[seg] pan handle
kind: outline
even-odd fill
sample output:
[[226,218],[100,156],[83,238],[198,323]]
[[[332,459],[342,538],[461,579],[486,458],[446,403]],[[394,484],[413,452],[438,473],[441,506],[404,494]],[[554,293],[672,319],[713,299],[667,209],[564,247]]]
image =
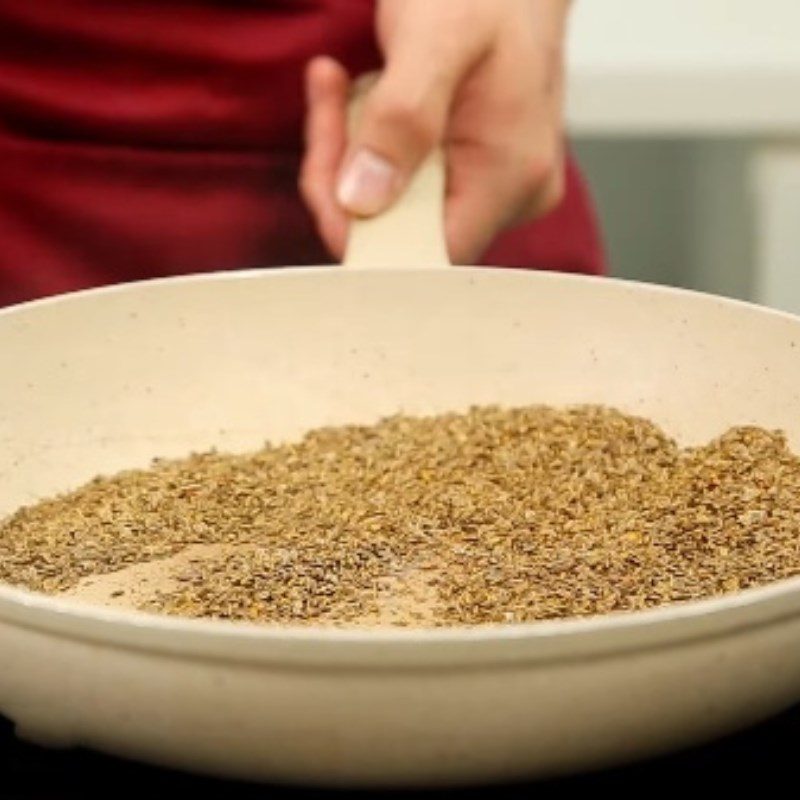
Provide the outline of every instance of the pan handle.
[[[445,179],[444,158],[441,150],[436,150],[422,164],[397,202],[385,212],[372,218],[353,218],[351,222],[343,263],[346,269],[380,269],[406,267],[440,268],[450,266],[444,231],[444,211]],[[372,72],[356,81],[350,105],[350,127],[357,125],[362,102],[367,91],[378,75]]]

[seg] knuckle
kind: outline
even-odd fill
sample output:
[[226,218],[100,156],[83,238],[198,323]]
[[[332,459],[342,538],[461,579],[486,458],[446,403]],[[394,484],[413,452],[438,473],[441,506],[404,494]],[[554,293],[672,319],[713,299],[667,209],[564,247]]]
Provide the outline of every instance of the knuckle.
[[373,110],[375,122],[382,128],[399,132],[414,145],[420,148],[429,148],[437,143],[439,133],[436,119],[421,100],[416,100],[412,97],[406,96],[391,96],[380,99],[375,105]]
[[555,151],[551,154],[547,153],[527,157],[521,161],[522,167],[518,170],[516,178],[516,197],[524,218],[535,218],[555,209],[563,199],[565,184],[565,164]]
[[560,188],[555,186],[551,188],[544,194],[541,202],[536,210],[536,215],[539,216],[546,214],[556,209],[560,204],[563,197],[563,190]]
[[547,155],[531,157],[527,159],[519,173],[519,190],[525,199],[530,200],[540,194],[543,188],[551,181],[556,170],[555,159]]
[[297,187],[302,198],[308,203],[312,202],[316,196],[316,182],[308,168],[302,168],[297,180]]
[[308,180],[304,175],[300,175],[297,182],[297,188],[302,198],[307,202],[310,198],[310,188]]
[[557,168],[550,177],[547,183],[543,188],[537,202],[534,207],[534,212],[535,216],[540,216],[555,210],[560,204],[563,199],[565,191],[565,182],[563,170]]
[[550,191],[548,195],[548,199],[551,205],[548,210],[552,210],[560,204],[565,195],[565,177],[563,169],[558,169],[552,182]]

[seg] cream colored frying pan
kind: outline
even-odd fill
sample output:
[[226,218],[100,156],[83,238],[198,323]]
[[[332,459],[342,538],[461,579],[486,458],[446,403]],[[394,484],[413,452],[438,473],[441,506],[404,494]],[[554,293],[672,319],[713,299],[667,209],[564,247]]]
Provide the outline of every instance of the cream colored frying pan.
[[[800,319],[761,308],[688,292],[616,281],[498,269],[447,268],[441,229],[441,169],[431,161],[397,210],[374,222],[357,224],[344,267],[240,272],[146,282],[36,302],[0,311],[0,513],[79,485],[94,475],[214,446],[237,451],[296,436],[316,425],[372,421],[393,412],[423,413],[465,408],[474,403],[604,403],[653,418],[683,443],[703,442],[733,424],[750,423],[787,429],[794,447],[800,447]],[[327,785],[447,785],[528,778],[616,764],[700,742],[764,718],[800,700],[800,579],[715,599],[590,619],[475,628],[343,630],[273,627],[152,616],[0,587],[0,711],[16,722],[20,734],[45,743],[83,746],[189,770],[260,780]]]

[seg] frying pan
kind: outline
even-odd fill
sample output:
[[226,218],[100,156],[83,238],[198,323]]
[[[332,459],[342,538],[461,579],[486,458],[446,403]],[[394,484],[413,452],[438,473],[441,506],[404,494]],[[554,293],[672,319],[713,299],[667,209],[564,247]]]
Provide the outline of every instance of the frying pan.
[[[784,428],[793,447],[800,445],[800,319],[774,311],[702,294],[612,280],[486,268],[448,268],[442,237],[442,162],[435,156],[424,167],[398,207],[378,220],[356,223],[344,266],[225,273],[150,281],[38,301],[0,311],[0,515],[103,474],[206,448],[241,451],[292,438],[315,426],[372,421],[398,411],[417,414],[463,409],[473,404],[602,403],[653,419],[684,444],[702,443],[735,423]],[[79,745],[159,764],[212,774],[275,782],[347,786],[441,786],[532,778],[616,764],[702,742],[769,716],[800,699],[800,580],[793,579],[721,597],[632,613],[526,624],[428,629],[281,627],[157,616],[0,586],[0,709],[26,738],[54,746]]]

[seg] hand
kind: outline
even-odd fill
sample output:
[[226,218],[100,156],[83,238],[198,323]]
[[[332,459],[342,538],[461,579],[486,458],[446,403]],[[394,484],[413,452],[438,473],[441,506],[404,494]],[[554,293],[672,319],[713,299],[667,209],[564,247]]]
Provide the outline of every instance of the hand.
[[558,203],[563,192],[562,53],[569,0],[378,0],[376,15],[377,36],[385,58],[384,72],[365,100],[362,123],[354,141],[347,142],[346,118],[350,79],[342,66],[331,58],[318,57],[309,64],[306,79],[308,102],[305,155],[299,180],[303,197],[314,215],[323,240],[337,258],[344,252],[349,216],[371,216],[385,210],[398,197],[425,156],[437,145],[445,147],[447,168],[446,233],[451,259],[456,263],[469,263],[479,258],[498,232],[509,226],[544,214]]

